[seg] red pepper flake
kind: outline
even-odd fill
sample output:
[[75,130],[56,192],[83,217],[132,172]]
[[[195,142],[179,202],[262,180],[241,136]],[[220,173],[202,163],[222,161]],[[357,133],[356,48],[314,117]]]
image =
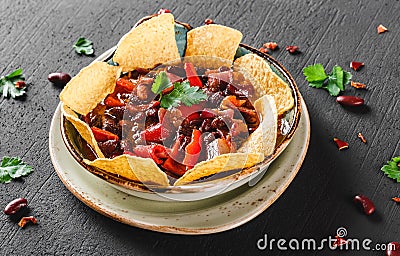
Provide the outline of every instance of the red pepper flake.
[[299,52],[299,47],[294,45],[290,45],[292,46],[287,46],[286,49],[289,53],[294,54]]
[[264,42],[263,47],[269,49],[273,51],[277,49],[278,48],[278,44],[275,42],[267,42],[269,43],[265,43]]
[[358,71],[363,65],[364,67],[364,63],[360,62],[354,62],[354,61],[350,63],[350,68],[351,68],[356,71]]
[[171,11],[167,9],[163,8],[161,8],[158,12],[157,14],[171,13]]
[[205,19],[204,24],[205,22],[205,26],[206,25],[214,24],[214,21],[211,19]]
[[362,83],[358,82],[351,81],[351,86],[357,89],[366,89],[366,85]]
[[359,132],[357,136],[359,139],[360,137],[360,139],[363,143],[367,143],[367,142],[365,138],[361,132]]
[[332,246],[335,248],[340,247],[344,245],[350,243],[345,239],[343,238],[338,236],[338,235],[335,236],[336,240],[333,242]]
[[348,143],[337,138],[335,138],[333,139],[335,143],[336,143],[339,150],[347,149],[349,147]]
[[25,227],[25,225],[29,222],[33,222],[31,223],[35,224],[37,223],[37,219],[33,216],[28,216],[30,217],[24,217],[19,221],[18,226],[22,227],[21,228]]
[[395,202],[400,203],[400,197],[394,197],[391,199]]
[[388,31],[388,29],[384,26],[381,24],[377,27],[377,31],[379,35],[380,34]]
[[258,50],[261,52],[265,54],[268,53],[268,49],[263,47],[262,47]]
[[18,89],[22,89],[26,87],[26,83],[23,81],[18,81],[15,83],[15,87]]

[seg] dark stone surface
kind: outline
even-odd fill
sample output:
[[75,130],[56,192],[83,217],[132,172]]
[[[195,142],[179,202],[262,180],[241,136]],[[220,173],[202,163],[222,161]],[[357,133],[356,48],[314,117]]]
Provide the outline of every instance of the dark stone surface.
[[[23,196],[29,200],[32,214],[38,218],[40,224],[21,229],[6,215],[0,213],[0,255],[204,255],[321,255],[321,251],[303,252],[258,251],[256,241],[267,233],[270,238],[322,238],[335,234],[337,227],[347,227],[350,237],[372,239],[374,243],[400,240],[400,206],[389,199],[400,194],[400,185],[382,174],[380,167],[393,156],[400,155],[399,55],[400,27],[399,19],[400,5],[399,0],[367,1],[290,1],[240,1],[233,3],[226,1],[148,1],[144,2],[128,1],[48,1],[44,0],[28,1],[3,0],[0,6],[0,73],[4,75],[19,67],[24,69],[29,87],[28,96],[20,100],[0,99],[0,155],[20,156],[35,168],[35,172],[20,181],[0,185],[0,206],[4,207],[12,199]],[[82,203],[67,190],[56,174],[50,160],[48,148],[48,134],[51,118],[58,103],[61,89],[48,82],[46,78],[50,72],[61,71],[75,75],[83,67],[93,61],[94,57],[77,56],[71,46],[79,36],[93,39],[96,57],[117,43],[119,39],[141,17],[155,12],[161,7],[172,9],[177,19],[198,27],[206,17],[214,19],[217,23],[237,28],[244,33],[243,42],[259,48],[263,42],[277,41],[281,47],[271,55],[282,62],[293,75],[308,106],[312,124],[312,135],[308,154],[298,175],[283,195],[266,211],[250,222],[232,230],[218,234],[199,236],[184,236],[156,233],[124,225],[97,213]],[[366,66],[357,72],[352,71],[354,80],[367,84],[368,90],[357,90],[349,86],[344,94],[362,96],[369,107],[360,112],[341,107],[325,91],[308,88],[302,74],[303,66],[321,62],[330,70],[335,63],[350,71],[349,61],[362,61]],[[351,198],[358,193],[366,194],[375,202],[377,210],[375,216],[366,217],[353,203]],[[384,252],[332,252],[326,251],[324,255],[384,255]],[[332,141],[333,136],[350,142],[350,148],[340,153]],[[293,44],[298,45],[303,53],[296,55],[289,55],[283,48]],[[390,32],[378,35],[375,28],[381,23],[388,27]],[[356,136],[361,130],[369,142],[363,145]]]

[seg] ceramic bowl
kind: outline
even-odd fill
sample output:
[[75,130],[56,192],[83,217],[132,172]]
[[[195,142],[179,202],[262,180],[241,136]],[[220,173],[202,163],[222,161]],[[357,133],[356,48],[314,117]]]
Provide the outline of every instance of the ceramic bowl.
[[[252,167],[234,172],[229,172],[214,175],[209,179],[205,179],[204,181],[180,186],[167,186],[145,185],[85,164],[82,160],[93,158],[93,155],[87,155],[83,149],[86,144],[74,127],[63,116],[60,123],[63,140],[74,159],[89,172],[99,177],[115,188],[128,194],[151,200],[164,201],[191,201],[205,199],[234,189],[246,183],[256,183],[264,174],[272,162],[281,154],[291,141],[297,128],[301,112],[301,96],[294,80],[288,71],[277,61],[270,56],[261,52],[254,48],[245,44],[241,44],[237,52],[237,57],[251,52],[260,56],[268,62],[275,73],[288,83],[292,91],[295,105],[294,108],[287,112],[285,116],[282,120],[280,129],[285,135],[277,142],[275,150],[273,154],[262,162]],[[109,61],[117,47],[113,47],[97,58],[96,61]],[[177,26],[181,29],[188,30],[192,28],[188,25],[183,23],[177,22]],[[177,33],[178,48],[183,44],[182,40],[187,40]],[[147,17],[137,23],[139,23],[148,18]]]

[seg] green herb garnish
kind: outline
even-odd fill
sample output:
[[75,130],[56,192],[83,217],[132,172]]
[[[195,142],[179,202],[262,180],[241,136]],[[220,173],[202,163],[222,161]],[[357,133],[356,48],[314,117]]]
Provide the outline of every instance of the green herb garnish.
[[26,93],[25,89],[27,88],[23,87],[17,88],[15,84],[19,81],[24,81],[25,79],[24,75],[21,73],[23,72],[21,68],[20,68],[7,75],[0,78],[0,92],[2,92],[3,97],[9,98],[7,97],[12,96],[10,97],[15,98],[23,95]]
[[93,44],[93,42],[83,37],[82,37],[77,40],[77,41],[73,46],[73,47],[78,54],[81,54],[90,55],[94,53]]
[[388,163],[381,168],[381,169],[388,177],[393,179],[400,183],[400,166],[399,168],[400,162],[400,156],[393,158],[392,160],[387,162]]
[[9,183],[13,179],[28,175],[29,173],[33,172],[33,168],[25,163],[18,157],[9,157],[5,156],[2,160],[0,167],[0,183]]
[[190,86],[190,83],[188,81],[180,82],[175,82],[173,85],[174,89],[169,93],[165,95],[162,95],[162,91],[172,85],[165,71],[161,71],[156,77],[152,86],[152,92],[160,95],[160,99],[159,99],[161,107],[168,109],[179,106],[181,104],[188,106],[192,106],[193,104],[197,104],[202,101],[207,99],[207,95],[197,86]]
[[345,86],[349,83],[352,76],[350,72],[343,71],[343,69],[339,66],[335,65],[332,70],[331,74],[326,74],[326,73],[322,64],[314,64],[307,67],[303,69],[303,73],[309,83],[310,87],[318,88],[322,88],[327,90],[331,96],[338,96],[340,92],[345,90]]

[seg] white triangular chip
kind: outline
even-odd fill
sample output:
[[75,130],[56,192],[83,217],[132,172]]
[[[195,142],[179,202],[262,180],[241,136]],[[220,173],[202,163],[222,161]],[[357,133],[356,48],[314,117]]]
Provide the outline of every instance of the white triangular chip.
[[80,114],[85,115],[97,106],[97,104],[103,100],[106,96],[114,91],[116,85],[116,81],[120,74],[121,68],[116,66],[112,66],[105,62],[96,61],[81,70],[78,75],[72,78],[60,94],[60,100],[75,112]]
[[282,115],[287,111],[293,108],[294,104],[294,100],[291,89],[287,83],[285,82],[276,74],[272,70],[268,63],[261,57],[255,54],[247,54],[235,60],[234,64],[234,68],[244,73],[245,77],[252,82],[257,92],[257,97],[260,97],[264,95],[268,94],[273,96],[277,107],[278,115]]
[[173,15],[169,13],[165,13],[151,18],[151,19],[145,21],[136,27],[132,28],[130,32],[123,36],[119,42],[113,57],[113,61],[119,64],[123,69],[123,71],[130,71],[136,68],[149,69],[154,68],[156,65],[161,64],[180,58],[175,38],[175,25]]
[[221,58],[226,59],[232,62],[236,53],[238,47],[242,38],[242,33],[235,29],[220,25],[210,24],[211,25],[206,25],[190,30],[187,34],[187,46],[185,56],[206,56],[217,57]]

